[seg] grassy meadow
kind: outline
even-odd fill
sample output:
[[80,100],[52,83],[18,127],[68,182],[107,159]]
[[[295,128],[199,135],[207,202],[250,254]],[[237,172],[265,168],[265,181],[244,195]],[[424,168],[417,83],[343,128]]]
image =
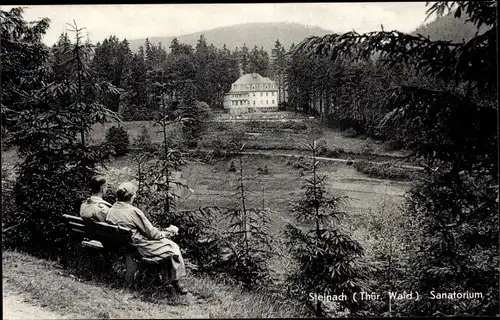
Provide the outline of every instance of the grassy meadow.
[[[216,116],[213,122],[208,123],[207,130],[200,142],[200,146],[207,146],[216,137],[224,139],[227,135],[228,128],[244,131],[244,141],[247,149],[304,151],[306,143],[311,143],[313,138],[317,140],[324,140],[328,149],[334,150],[338,149],[343,152],[355,155],[365,155],[369,154],[400,158],[408,154],[403,150],[395,150],[389,145],[373,139],[362,136],[356,137],[347,137],[341,132],[335,129],[325,127],[316,120],[306,119],[294,119],[297,121],[268,121],[264,120],[238,121],[223,121],[220,116]],[[161,142],[163,138],[159,127],[148,121],[131,121],[122,124],[129,134],[131,141],[140,134],[141,128],[145,126],[153,142]],[[99,142],[104,141],[106,133],[109,127],[119,125],[115,123],[109,123],[104,125],[95,125],[93,131],[89,134],[90,141]],[[169,135],[175,136],[179,135],[178,127],[173,126],[168,128]]]

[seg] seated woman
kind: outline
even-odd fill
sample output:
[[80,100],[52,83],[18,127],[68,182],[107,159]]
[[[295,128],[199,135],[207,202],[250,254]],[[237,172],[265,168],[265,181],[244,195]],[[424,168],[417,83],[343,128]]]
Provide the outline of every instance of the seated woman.
[[[152,224],[141,210],[132,205],[136,196],[137,188],[130,182],[125,182],[118,186],[116,193],[117,202],[109,209],[106,222],[128,228],[132,230],[132,234],[133,244],[142,256],[153,259],[158,261],[165,259],[166,264],[166,276],[170,279],[175,291],[181,294],[186,294],[187,292],[179,283],[179,278],[185,275],[185,268],[183,259],[178,245],[167,238],[168,233],[160,231],[155,227]],[[171,257],[169,260],[165,258]]]
[[113,206],[102,198],[106,191],[107,187],[107,183],[106,179],[102,176],[94,176],[90,182],[91,196],[81,204],[80,209],[80,215],[83,219],[88,220],[99,222],[105,222],[108,209]]

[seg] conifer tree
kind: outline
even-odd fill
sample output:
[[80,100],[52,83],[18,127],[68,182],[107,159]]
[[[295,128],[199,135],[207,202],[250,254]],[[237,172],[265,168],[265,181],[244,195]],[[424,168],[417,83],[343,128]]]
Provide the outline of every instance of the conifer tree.
[[305,180],[303,187],[304,194],[294,205],[293,212],[300,227],[290,222],[286,226],[285,234],[289,250],[297,264],[296,271],[288,277],[288,281],[292,294],[305,303],[314,311],[317,318],[326,316],[322,300],[309,301],[309,294],[324,294],[339,295],[344,294],[349,298],[340,302],[352,315],[357,313],[359,305],[351,299],[354,292],[365,291],[365,272],[358,263],[358,258],[362,256],[363,250],[359,243],[351,238],[342,227],[341,218],[347,214],[339,210],[339,206],[347,198],[339,196],[332,196],[327,192],[325,182],[327,177],[319,175],[316,157],[321,148],[315,141],[307,146],[312,154],[311,176]]
[[272,244],[272,239],[269,227],[269,212],[259,209],[249,208],[248,197],[251,191],[248,187],[244,170],[243,152],[245,144],[240,142],[233,144],[234,153],[238,159],[237,182],[236,195],[239,201],[240,205],[239,209],[230,210],[226,213],[226,217],[229,221],[226,232],[220,236],[222,240],[225,253],[220,259],[219,268],[228,273],[247,288],[258,288],[265,289],[269,287],[270,274],[269,261],[273,255]]
[[[82,42],[81,30],[75,23],[72,27],[75,34],[75,43],[71,44],[69,59],[63,64],[69,77],[54,81],[48,73],[32,74],[29,81],[38,82],[37,86],[22,89],[21,94],[12,103],[16,120],[12,128],[11,142],[17,147],[22,161],[19,167],[15,188],[16,200],[19,209],[16,219],[21,223],[6,239],[9,244],[37,254],[56,255],[63,253],[65,249],[65,229],[60,227],[63,214],[78,212],[79,205],[88,193],[87,187],[89,179],[97,172],[96,166],[106,158],[108,149],[97,146],[89,148],[85,137],[96,123],[104,123],[111,120],[120,120],[116,115],[100,102],[108,95],[119,94],[119,90],[108,82],[96,82],[89,65],[90,45]],[[22,22],[22,9],[9,12],[16,18],[1,26]],[[48,52],[44,51],[37,59],[43,58],[41,64],[47,63]],[[39,40],[31,40],[35,46]],[[2,10],[2,18],[6,16]],[[44,29],[38,29],[42,34]],[[19,77],[26,76],[21,73]]]

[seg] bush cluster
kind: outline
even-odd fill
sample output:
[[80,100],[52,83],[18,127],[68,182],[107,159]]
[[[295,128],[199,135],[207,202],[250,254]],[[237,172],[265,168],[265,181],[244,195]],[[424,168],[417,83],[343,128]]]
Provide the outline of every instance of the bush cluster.
[[370,177],[384,179],[388,179],[402,181],[415,181],[418,177],[418,173],[413,170],[408,169],[396,166],[390,163],[376,164],[365,161],[359,161],[353,163],[353,167],[359,172],[366,174]]
[[286,164],[293,167],[293,168],[305,170],[309,170],[311,165],[309,160],[307,158],[303,157],[297,157],[299,158],[294,157],[292,158],[287,159]]
[[129,150],[130,140],[128,132],[122,127],[112,126],[107,130],[105,139],[106,143],[111,146],[114,151],[116,156],[122,156],[127,154]]
[[244,126],[247,131],[259,132],[267,130],[281,131],[284,130],[292,130],[296,132],[307,130],[308,128],[307,124],[303,122],[291,121],[278,122],[264,121],[257,121],[255,120],[244,123]]

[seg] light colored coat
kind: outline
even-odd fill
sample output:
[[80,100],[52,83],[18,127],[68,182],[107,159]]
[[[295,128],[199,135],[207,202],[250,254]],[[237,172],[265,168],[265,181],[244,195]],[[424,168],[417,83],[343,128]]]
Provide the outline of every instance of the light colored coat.
[[172,263],[177,277],[183,276],[185,272],[184,262],[178,245],[165,237],[165,233],[155,228],[152,224],[141,210],[130,204],[125,202],[117,201],[108,211],[106,222],[128,228],[132,230],[132,243],[138,250],[141,255],[158,261],[172,255]]
[[112,206],[111,204],[104,200],[100,197],[95,196],[91,196],[81,204],[80,209],[80,216],[84,219],[88,219],[94,221],[102,222],[106,221],[107,212]]

